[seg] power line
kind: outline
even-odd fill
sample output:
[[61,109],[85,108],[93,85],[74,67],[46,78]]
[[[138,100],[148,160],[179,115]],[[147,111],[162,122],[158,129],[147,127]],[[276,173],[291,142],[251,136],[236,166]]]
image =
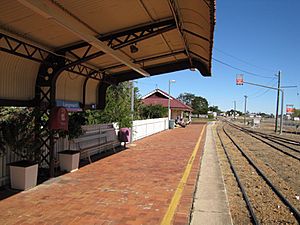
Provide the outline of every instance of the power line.
[[268,76],[267,76],[251,72],[247,71],[231,65],[215,58],[211,58],[215,61],[222,64],[227,66],[233,69],[238,70],[244,73],[246,73],[250,75],[262,78],[267,78],[269,79],[274,77]]
[[[269,91],[271,90],[269,89],[266,91],[262,91],[260,90],[248,95],[248,97],[255,98],[256,98],[263,95]],[[275,76],[271,81],[266,84],[266,86],[270,86],[271,85],[273,87],[277,84],[277,81],[275,81],[272,85],[271,84],[274,80],[275,79],[277,78]]]
[[215,48],[213,48],[217,51],[232,58],[241,62],[245,64],[249,65],[253,67],[257,67],[256,68],[271,72],[274,72],[274,70],[269,69],[253,64],[237,57],[223,51],[219,49]]

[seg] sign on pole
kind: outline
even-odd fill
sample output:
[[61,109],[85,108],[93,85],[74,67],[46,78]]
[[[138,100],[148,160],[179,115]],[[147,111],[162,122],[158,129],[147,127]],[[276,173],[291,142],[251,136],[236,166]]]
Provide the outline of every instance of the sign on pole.
[[236,77],[236,85],[243,85],[244,82],[243,78],[243,74],[237,74]]
[[294,105],[290,104],[287,104],[286,107],[286,114],[293,114],[294,110]]

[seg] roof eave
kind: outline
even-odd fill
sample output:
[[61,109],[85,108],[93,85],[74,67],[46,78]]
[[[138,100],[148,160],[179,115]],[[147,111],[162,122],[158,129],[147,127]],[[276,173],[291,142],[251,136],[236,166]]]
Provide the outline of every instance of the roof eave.
[[[151,76],[158,75],[166,73],[174,72],[179,70],[190,69],[190,64],[188,59],[182,59],[184,60],[180,60],[166,63],[157,65],[144,67],[145,70],[149,72]],[[125,81],[143,78],[143,76],[142,76],[136,72],[131,70],[126,70],[128,71],[124,71],[110,75],[109,74],[107,78],[116,83],[124,82]],[[193,64],[196,69],[199,70],[202,75],[208,77],[206,76],[211,76],[211,73],[205,63],[201,60],[197,58],[193,58]]]

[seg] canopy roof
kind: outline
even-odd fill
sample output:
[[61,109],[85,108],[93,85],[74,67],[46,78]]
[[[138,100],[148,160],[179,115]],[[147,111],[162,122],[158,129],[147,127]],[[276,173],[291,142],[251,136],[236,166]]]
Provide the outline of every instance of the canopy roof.
[[40,100],[50,100],[53,106],[56,100],[80,102],[84,105],[103,104],[105,94],[107,86],[129,80],[185,69],[198,69],[203,76],[210,76],[214,26],[215,22],[215,4],[213,0],[130,0],[126,1],[114,0],[43,0],[29,0],[7,1],[1,0],[0,14],[0,105],[37,105]]

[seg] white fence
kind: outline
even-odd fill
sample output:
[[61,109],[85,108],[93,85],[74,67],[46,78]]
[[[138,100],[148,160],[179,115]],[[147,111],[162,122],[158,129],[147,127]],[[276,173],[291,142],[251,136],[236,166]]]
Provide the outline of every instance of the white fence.
[[168,118],[160,118],[156,119],[140,120],[133,121],[133,141],[143,138],[162,131],[168,129]]
[[[168,129],[168,118],[160,118],[156,119],[140,120],[133,121],[133,141],[143,138],[162,131]],[[9,183],[9,169],[7,164],[20,160],[21,158],[16,156],[13,152],[9,151],[8,152],[8,153],[4,155],[0,156],[0,187]],[[59,138],[58,140],[57,138],[54,148],[54,155],[57,156],[58,152],[69,148],[69,144],[67,139],[65,138]],[[93,126],[95,125],[90,125]]]

